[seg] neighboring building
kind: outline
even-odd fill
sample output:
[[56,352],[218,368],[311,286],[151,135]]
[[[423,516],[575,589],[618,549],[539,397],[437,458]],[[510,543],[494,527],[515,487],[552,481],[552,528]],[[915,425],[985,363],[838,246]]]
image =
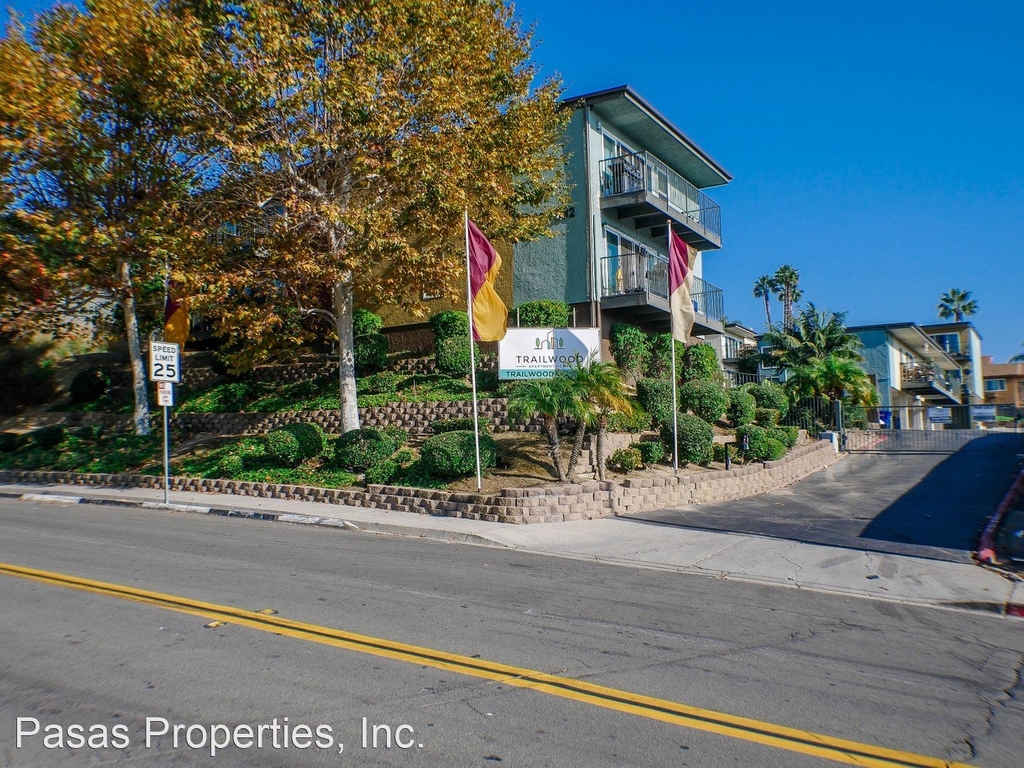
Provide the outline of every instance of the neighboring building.
[[758,381],[759,377],[756,369],[747,373],[741,370],[744,357],[749,354],[756,354],[758,350],[758,336],[756,332],[736,322],[727,322],[724,326],[724,333],[718,337],[712,336],[707,337],[707,341],[714,346],[719,357],[723,364],[723,368],[734,384],[739,384]]
[[1011,406],[1016,410],[1015,416],[1020,415],[1024,416],[1024,363],[994,363],[992,356],[983,356],[982,361],[982,372],[984,392],[984,403],[988,405]]
[[932,338],[938,346],[958,363],[960,370],[957,377],[961,389],[957,394],[962,395],[961,399],[964,404],[979,404],[984,403],[981,341],[981,337],[970,322],[954,322],[922,325],[922,330]]
[[553,236],[534,242],[517,244],[514,249],[514,304],[543,299],[562,300],[574,307],[580,325],[600,326],[606,350],[612,323],[631,323],[654,333],[669,330],[668,233],[669,226],[697,251],[693,266],[692,296],[697,316],[692,335],[713,342],[725,352],[723,291],[703,279],[703,253],[722,247],[720,207],[701,190],[730,182],[731,175],[630,87],[624,86],[566,100],[573,112],[567,130],[567,176],[572,189],[572,203]]
[[908,322],[901,323],[850,327],[846,329],[861,340],[863,347],[859,350],[864,360],[861,364],[875,385],[880,399],[879,408],[891,412],[894,426],[898,423],[905,429],[927,429],[926,412],[919,406],[947,406],[961,403],[960,363],[936,344],[921,326]]

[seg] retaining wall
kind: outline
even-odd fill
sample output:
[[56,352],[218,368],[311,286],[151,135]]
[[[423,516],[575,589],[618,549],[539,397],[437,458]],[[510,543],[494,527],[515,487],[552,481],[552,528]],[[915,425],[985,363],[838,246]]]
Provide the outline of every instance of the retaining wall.
[[[632,514],[695,503],[721,501],[755,495],[784,487],[835,462],[837,457],[829,441],[823,441],[795,448],[780,461],[759,463],[724,471],[691,472],[655,478],[628,479],[623,482],[597,481],[540,487],[505,489],[496,494],[475,494],[391,486],[370,485],[364,490],[314,488],[302,486],[171,477],[171,490],[330,503],[515,524],[557,522]],[[156,476],[36,472],[0,470],[0,483],[20,483],[159,488],[163,479]]]

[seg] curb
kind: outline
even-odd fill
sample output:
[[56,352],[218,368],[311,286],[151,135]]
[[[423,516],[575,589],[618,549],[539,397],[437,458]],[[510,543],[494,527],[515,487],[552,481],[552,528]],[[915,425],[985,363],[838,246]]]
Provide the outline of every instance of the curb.
[[484,536],[470,533],[456,533],[439,529],[371,522],[356,524],[345,519],[287,513],[265,512],[245,509],[212,507],[134,500],[76,496],[45,493],[20,493],[0,492],[0,498],[47,503],[78,504],[90,504],[102,506],[130,507],[210,515],[233,518],[316,526],[355,532],[393,534],[452,542],[507,548],[504,544]]
[[1010,510],[1024,494],[1024,468],[1022,468],[1013,484],[1002,500],[996,511],[988,520],[979,538],[978,551],[974,558],[980,563],[992,565],[996,563],[995,538],[997,531]]

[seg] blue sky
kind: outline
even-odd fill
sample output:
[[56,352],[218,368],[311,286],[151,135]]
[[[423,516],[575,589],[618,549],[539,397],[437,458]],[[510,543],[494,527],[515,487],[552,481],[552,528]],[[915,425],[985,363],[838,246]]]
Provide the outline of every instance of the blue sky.
[[[750,295],[755,278],[788,263],[799,269],[804,296],[821,308],[848,312],[848,323],[938,322],[935,307],[941,294],[954,287],[971,291],[981,310],[972,319],[983,338],[983,351],[1001,361],[1024,350],[1024,49],[1024,4],[928,2],[673,2],[665,0],[625,3],[602,0],[521,0],[515,5],[523,19],[537,21],[537,59],[547,73],[560,73],[570,96],[628,83],[729,170],[735,181],[708,192],[722,207],[724,248],[705,257],[704,278],[724,289],[727,316],[760,331],[764,322],[763,304]],[[18,0],[8,5],[27,14],[50,4]]]

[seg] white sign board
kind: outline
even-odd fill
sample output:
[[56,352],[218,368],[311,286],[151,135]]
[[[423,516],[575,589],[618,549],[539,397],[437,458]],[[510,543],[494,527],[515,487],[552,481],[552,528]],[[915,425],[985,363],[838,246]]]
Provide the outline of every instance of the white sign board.
[[974,421],[985,422],[995,422],[997,419],[997,407],[994,405],[971,405],[971,416]]
[[952,412],[950,408],[946,407],[930,407],[927,409],[928,419],[931,424],[952,424]]
[[596,328],[509,328],[505,336],[499,343],[499,380],[521,380],[553,378],[557,370],[571,370],[576,364],[585,364],[591,358],[600,359],[600,330]]
[[159,381],[157,384],[157,405],[163,407],[173,407],[174,403],[174,384],[169,381]]
[[150,342],[150,380],[180,383],[180,370],[179,345],[174,343],[158,342]]

